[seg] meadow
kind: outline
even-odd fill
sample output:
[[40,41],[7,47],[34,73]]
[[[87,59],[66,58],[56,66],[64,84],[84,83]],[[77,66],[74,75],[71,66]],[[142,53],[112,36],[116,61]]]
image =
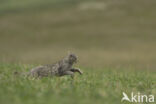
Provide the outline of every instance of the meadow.
[[[156,89],[155,78],[156,80],[155,72],[150,72],[146,71],[142,72],[138,71],[127,71],[121,69],[119,70],[113,70],[108,68],[102,69],[94,69],[80,68],[84,71],[84,75],[80,75],[76,74],[74,78],[75,79],[72,79],[68,76],[61,77],[45,78],[39,79],[35,79],[18,75],[13,75],[14,71],[25,72],[27,72],[30,68],[34,67],[34,65],[30,65],[16,64],[12,65],[8,64],[1,64],[0,67],[0,103],[3,104],[46,104],[96,104],[132,104],[126,101],[121,102],[121,98],[123,97],[122,92],[126,92],[130,97],[130,95],[132,91],[136,93],[138,92],[149,95],[152,94],[156,95]],[[144,103],[142,104],[146,104],[148,103]]]
[[[145,94],[152,94],[156,96],[156,46],[156,5],[156,0],[76,0],[0,0],[0,104],[34,104],[36,103],[41,104],[45,103],[50,104],[90,104],[96,103],[99,104],[121,104],[122,92],[125,91],[129,95],[132,91],[137,93],[138,92]],[[69,53],[67,52],[74,52],[78,57],[78,62],[74,67],[79,67],[85,72],[81,77],[77,73],[73,81],[69,76],[62,77],[46,78],[36,80],[19,75],[18,77],[13,74],[16,70],[21,73],[29,71],[33,67],[44,64],[51,64],[61,59]],[[123,104],[127,104],[129,102],[122,102]]]

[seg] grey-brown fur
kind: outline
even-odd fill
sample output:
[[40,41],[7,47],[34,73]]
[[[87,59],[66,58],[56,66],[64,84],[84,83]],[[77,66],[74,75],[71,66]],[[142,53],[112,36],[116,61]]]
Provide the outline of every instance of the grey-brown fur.
[[71,75],[72,78],[74,76],[74,72],[78,72],[78,73],[82,74],[81,70],[76,68],[72,68],[73,64],[77,62],[77,56],[74,54],[70,54],[63,59],[55,64],[49,65],[45,65],[36,67],[32,69],[29,73],[29,75],[33,76],[34,77],[46,77],[50,76],[48,77],[54,76],[58,76]]

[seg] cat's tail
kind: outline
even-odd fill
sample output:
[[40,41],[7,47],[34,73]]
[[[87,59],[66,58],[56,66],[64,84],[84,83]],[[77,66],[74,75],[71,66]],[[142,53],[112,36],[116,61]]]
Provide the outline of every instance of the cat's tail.
[[22,72],[14,71],[16,72],[13,72],[14,77],[15,76],[20,76],[27,77],[31,74],[28,72],[24,72],[26,73]]

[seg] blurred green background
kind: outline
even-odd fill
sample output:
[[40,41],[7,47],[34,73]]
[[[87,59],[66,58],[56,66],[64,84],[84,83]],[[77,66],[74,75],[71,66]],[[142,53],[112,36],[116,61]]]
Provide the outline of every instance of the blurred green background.
[[94,68],[113,67],[118,68],[125,67],[141,69],[149,69],[154,70],[156,67],[156,0],[0,0],[0,63],[14,63],[37,64],[49,64],[55,62],[65,56],[69,51],[74,53],[79,56],[79,62],[77,65],[85,67],[96,67]]

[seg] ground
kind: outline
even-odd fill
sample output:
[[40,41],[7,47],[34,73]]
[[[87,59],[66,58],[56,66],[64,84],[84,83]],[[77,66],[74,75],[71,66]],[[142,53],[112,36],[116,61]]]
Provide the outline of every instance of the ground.
[[[72,79],[68,76],[38,79],[29,78],[19,75],[20,76],[12,74],[16,71],[23,73],[21,72],[26,72],[36,65],[34,65],[12,64],[1,64],[0,67],[0,103],[3,104],[39,104],[53,104],[51,103],[58,104],[94,104],[121,104],[122,92],[126,92],[129,96],[131,92],[137,93],[140,92],[140,93],[149,95],[152,94],[156,95],[156,85],[155,81],[156,77],[156,73],[147,71],[148,70],[140,71],[123,69],[119,69],[117,70],[108,68],[102,69],[94,69],[80,68],[84,71],[83,75],[76,74],[74,79]],[[132,104],[125,101],[124,100],[123,104]]]
[[[122,92],[125,91],[129,96],[132,91],[147,94],[153,94],[156,96],[156,52],[156,0],[0,0],[0,104],[41,104],[45,103],[50,104],[68,104],[72,103],[83,104],[121,104]],[[40,65],[54,63],[61,59],[68,54],[69,51],[75,53],[78,57],[78,62],[74,67],[80,67],[84,73],[83,75],[76,74],[76,75],[73,81],[69,76],[38,79],[37,80],[24,77],[20,75],[14,76],[14,71],[25,73],[33,67]]]

